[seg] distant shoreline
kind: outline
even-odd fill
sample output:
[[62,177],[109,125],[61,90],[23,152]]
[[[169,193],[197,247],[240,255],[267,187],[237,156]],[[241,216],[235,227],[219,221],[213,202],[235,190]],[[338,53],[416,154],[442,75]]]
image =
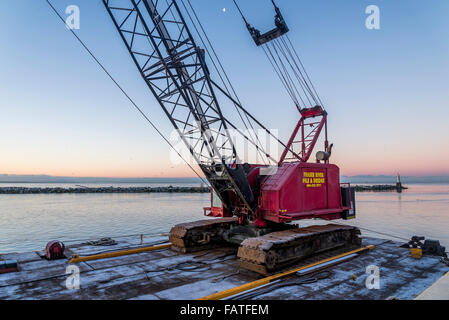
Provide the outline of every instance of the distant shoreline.
[[[22,175],[0,174],[0,184],[53,184],[108,184],[112,185],[121,184],[149,184],[153,185],[157,184],[170,185],[195,185],[199,186],[203,181],[196,177],[148,177],[136,178],[138,177],[128,178],[100,177],[76,177],[60,176],[38,175]],[[359,175],[351,176],[341,175],[340,182],[348,182],[352,184],[395,184],[397,176],[377,175]],[[449,184],[449,175],[443,175],[437,176],[401,176],[401,179],[404,184]]]
[[381,185],[355,185],[351,186],[355,191],[356,192],[391,192],[393,191],[400,192],[403,190],[409,189],[408,188],[401,185],[402,184],[396,185],[387,184],[383,184]]
[[[77,194],[110,193],[210,193],[210,187],[181,186],[138,187],[139,186],[123,187],[115,187],[111,186],[107,187],[90,187],[79,185],[67,188],[61,187],[22,187],[16,186],[4,187],[0,187],[0,194]],[[371,191],[375,192],[396,191],[398,187],[395,185],[353,185],[352,187],[357,192],[364,192]],[[403,190],[408,188],[401,187]]]
[[69,188],[53,187],[47,187],[43,188],[37,187],[0,187],[0,194],[77,194],[100,193],[210,193],[210,187],[177,187],[169,186],[167,187],[73,187]]

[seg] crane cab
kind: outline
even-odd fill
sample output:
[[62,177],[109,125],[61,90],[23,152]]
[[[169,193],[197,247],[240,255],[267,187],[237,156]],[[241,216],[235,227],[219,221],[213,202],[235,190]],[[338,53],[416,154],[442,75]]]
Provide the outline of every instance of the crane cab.
[[[255,196],[258,200],[258,216],[264,220],[279,223],[291,222],[295,220],[319,218],[327,220],[355,218],[355,193],[348,183],[340,183],[340,173],[337,165],[325,163],[288,162],[283,164],[271,175],[263,177],[261,184],[256,186],[257,179],[250,179],[253,190],[259,192]],[[225,211],[218,195],[212,189],[211,194],[211,207],[204,208],[205,216],[222,217],[233,216]]]
[[293,220],[319,218],[327,220],[352,218],[355,217],[354,196],[349,184],[341,184],[339,178],[339,168],[334,164],[315,163],[289,162],[291,163],[284,163],[274,175],[268,177],[262,184],[259,200],[259,208],[260,214],[264,220],[276,222],[288,222]]

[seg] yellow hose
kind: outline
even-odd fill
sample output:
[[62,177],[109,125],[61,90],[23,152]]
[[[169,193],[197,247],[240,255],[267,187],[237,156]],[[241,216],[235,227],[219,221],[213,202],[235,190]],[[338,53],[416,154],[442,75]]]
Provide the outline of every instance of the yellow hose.
[[368,245],[368,246],[351,251],[329,258],[304,266],[274,275],[266,277],[265,278],[248,283],[216,293],[203,297],[197,300],[217,300],[234,295],[238,293],[244,292],[252,289],[269,283],[273,281],[292,274],[305,269],[309,268],[331,261],[356,253],[361,252],[368,250],[372,250],[376,247],[373,245]]
[[70,265],[70,263],[74,263],[86,261],[102,259],[115,257],[139,253],[151,251],[166,249],[171,247],[171,244],[162,244],[164,245],[159,245],[155,246],[124,250],[120,251],[111,252],[80,257],[78,255],[74,255],[68,262]]

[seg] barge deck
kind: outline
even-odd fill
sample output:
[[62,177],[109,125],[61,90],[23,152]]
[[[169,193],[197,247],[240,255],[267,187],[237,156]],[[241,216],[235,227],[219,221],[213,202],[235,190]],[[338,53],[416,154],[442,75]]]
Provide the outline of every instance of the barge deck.
[[[145,239],[142,244],[140,237],[130,238],[115,238],[116,245],[102,246],[85,243],[68,246],[66,250],[66,259],[49,261],[41,257],[44,252],[35,252],[0,254],[0,260],[17,260],[19,267],[18,272],[0,274],[0,299],[106,299],[193,300],[257,280],[264,276],[239,268],[235,248],[230,247],[207,250],[184,254],[166,249],[104,259],[80,262],[75,264],[79,269],[80,289],[67,289],[66,282],[71,275],[67,270],[69,258],[76,254],[83,256],[111,251],[157,245],[169,241],[167,236],[157,236]],[[414,299],[449,271],[449,267],[440,261],[440,257],[424,256],[418,260],[411,258],[409,249],[400,248],[401,243],[377,238],[363,238],[363,245],[374,245],[375,249],[358,255],[354,258],[309,275],[299,276],[295,273],[271,285],[229,298],[298,300],[305,299],[320,300],[353,299],[381,300],[388,299]],[[379,267],[380,284],[379,289],[368,289],[366,285],[368,275],[367,267],[373,265]],[[322,254],[290,267],[297,267],[329,258],[329,254]]]

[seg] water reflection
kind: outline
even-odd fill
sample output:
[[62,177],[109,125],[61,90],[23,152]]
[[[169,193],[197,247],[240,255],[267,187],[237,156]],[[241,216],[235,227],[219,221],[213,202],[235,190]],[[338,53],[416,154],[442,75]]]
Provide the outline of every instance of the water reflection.
[[[43,194],[37,195],[0,195],[0,253],[42,249],[49,240],[56,239],[62,240],[95,238],[142,233],[150,233],[167,232],[173,224],[204,218],[202,208],[209,205],[210,194]],[[449,249],[449,185],[416,185],[408,185],[409,189],[400,194],[394,192],[378,193],[356,193],[357,215],[356,220],[337,221],[408,239],[414,235],[420,235],[439,240]],[[374,233],[362,230],[362,235],[386,238]],[[300,225],[322,223],[319,221],[301,221]]]

